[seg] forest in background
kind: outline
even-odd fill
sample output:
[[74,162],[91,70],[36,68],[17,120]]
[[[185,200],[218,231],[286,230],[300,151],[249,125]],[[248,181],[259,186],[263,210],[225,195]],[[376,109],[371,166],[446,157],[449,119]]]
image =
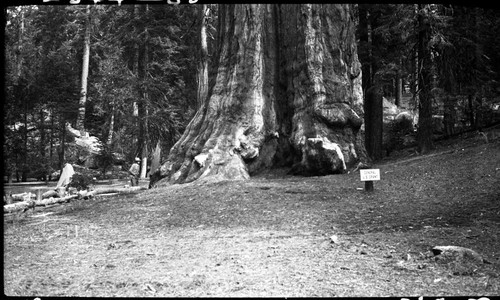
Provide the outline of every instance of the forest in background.
[[[4,137],[4,180],[26,181],[30,178],[47,179],[67,162],[84,165],[88,155],[74,145],[74,137],[67,125],[97,137],[103,146],[92,165],[105,170],[116,164],[128,165],[135,157],[149,157],[158,144],[164,157],[180,136],[198,107],[198,73],[205,58],[210,67],[207,77],[212,81],[213,65],[211,61],[217,47],[216,40],[217,5],[81,5],[63,6],[42,5],[8,7],[4,9],[5,42]],[[500,11],[488,8],[450,5],[379,4],[375,5],[354,5],[358,23],[358,51],[363,70],[363,89],[365,93],[372,87],[389,102],[417,113],[421,108],[421,98],[429,99],[431,116],[442,123],[441,135],[450,136],[466,130],[476,130],[498,121],[500,94]],[[380,150],[367,149],[376,158],[383,156]],[[202,51],[202,41],[206,41],[206,53]],[[83,71],[88,60],[88,73]],[[370,108],[365,107],[365,113],[370,114]],[[424,54],[430,58],[423,61]]]

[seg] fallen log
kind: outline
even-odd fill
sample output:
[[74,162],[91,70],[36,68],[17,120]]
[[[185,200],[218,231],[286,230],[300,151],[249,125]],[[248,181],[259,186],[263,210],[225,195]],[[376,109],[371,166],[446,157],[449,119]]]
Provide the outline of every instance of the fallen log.
[[58,195],[58,192],[55,190],[49,190],[42,194],[42,199],[47,198],[54,197]]
[[[91,197],[97,194],[118,193],[122,194],[125,193],[129,193],[140,190],[144,190],[148,188],[146,187],[137,186],[133,187],[126,187],[122,188],[120,187],[100,188],[90,191],[78,191],[78,195],[83,198],[86,197]],[[42,196],[42,198],[47,198],[59,196],[61,195],[61,193],[54,190],[52,190],[45,192]]]
[[23,202],[18,202],[4,205],[4,213],[10,213],[18,211],[24,211],[35,206],[35,202],[33,201],[21,201]]
[[23,192],[25,193],[15,194],[11,194],[12,200],[17,201],[27,201],[33,197],[34,197],[37,195],[30,192]]
[[94,190],[90,191],[79,191],[78,193],[80,198],[86,198],[96,196],[94,195],[111,194],[115,193],[118,194],[127,194],[142,190],[146,190],[148,188],[144,186],[136,186],[134,187],[129,187],[121,188],[117,187],[105,188],[98,188]]
[[[85,198],[92,197],[99,194],[116,193],[121,194],[125,194],[147,189],[147,187],[143,186],[134,186],[136,187],[116,188],[102,188],[90,191],[80,191],[76,194],[74,194],[64,197],[51,197],[46,199],[36,200],[28,200],[4,205],[4,213],[10,213],[18,211],[25,211],[36,206],[44,206],[52,204],[68,202],[69,200],[79,198]],[[56,191],[54,195],[59,195]]]
[[96,194],[117,193],[122,194],[130,193],[141,190],[145,190],[148,188],[144,186],[135,186],[131,187],[127,187],[121,188],[117,187],[103,188],[98,188],[92,191],[95,195]]
[[18,202],[10,204],[4,205],[4,213],[10,213],[18,211],[25,211],[36,206],[44,206],[52,204],[61,203],[67,202],[72,199],[78,198],[78,195],[71,195],[66,197],[58,198],[54,198],[52,197],[47,199],[37,200],[33,200]]
[[57,198],[53,198],[53,197],[46,199],[35,201],[35,205],[38,206],[44,206],[58,203],[62,203],[67,202],[72,199],[75,199],[79,197],[80,196],[76,194],[74,195],[70,195],[65,197]]

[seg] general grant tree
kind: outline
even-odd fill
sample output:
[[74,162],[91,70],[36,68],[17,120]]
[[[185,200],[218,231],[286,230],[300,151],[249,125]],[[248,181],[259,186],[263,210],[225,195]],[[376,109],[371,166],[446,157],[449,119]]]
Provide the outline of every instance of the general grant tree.
[[159,186],[171,183],[183,183],[201,179],[206,181],[244,179],[260,171],[273,167],[291,167],[292,173],[306,175],[324,175],[344,172],[356,163],[367,159],[363,139],[363,106],[361,80],[361,66],[358,60],[355,35],[355,22],[352,5],[346,4],[305,4],[291,5],[269,4],[243,4],[239,5],[222,5],[219,9],[217,48],[214,68],[215,78],[209,81],[208,94],[182,136],[171,150],[166,161],[151,176],[151,186]]

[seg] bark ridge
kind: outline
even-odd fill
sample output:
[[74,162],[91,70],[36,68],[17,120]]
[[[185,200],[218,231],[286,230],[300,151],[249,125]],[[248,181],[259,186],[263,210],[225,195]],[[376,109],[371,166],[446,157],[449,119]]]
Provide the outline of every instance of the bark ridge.
[[[181,138],[171,150],[167,159],[151,176],[151,186],[200,180],[225,180],[246,179],[262,170],[274,167],[292,167],[294,174],[319,175],[342,173],[360,160],[366,159],[363,132],[363,99],[361,83],[361,66],[358,59],[355,38],[355,24],[350,4],[296,4],[292,5],[268,4],[232,4],[221,5],[219,13],[219,34],[215,80],[211,82],[208,94]],[[319,152],[331,154],[329,159],[325,159],[321,169],[316,168]],[[324,149],[319,151],[318,144]]]

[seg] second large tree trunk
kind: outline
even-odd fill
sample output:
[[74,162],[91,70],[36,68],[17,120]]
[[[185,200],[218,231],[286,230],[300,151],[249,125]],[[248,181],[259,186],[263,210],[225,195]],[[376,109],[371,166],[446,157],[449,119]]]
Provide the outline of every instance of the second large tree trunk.
[[341,173],[361,159],[366,159],[362,131],[363,115],[360,64],[358,60],[355,39],[355,26],[350,5],[286,5],[253,4],[249,5],[222,5],[219,12],[219,41],[217,74],[208,96],[203,102],[181,138],[172,149],[166,162],[151,175],[151,185],[155,186],[169,183],[182,183],[200,179],[209,181],[243,179],[262,170],[276,166],[290,166],[295,174],[316,175]]

